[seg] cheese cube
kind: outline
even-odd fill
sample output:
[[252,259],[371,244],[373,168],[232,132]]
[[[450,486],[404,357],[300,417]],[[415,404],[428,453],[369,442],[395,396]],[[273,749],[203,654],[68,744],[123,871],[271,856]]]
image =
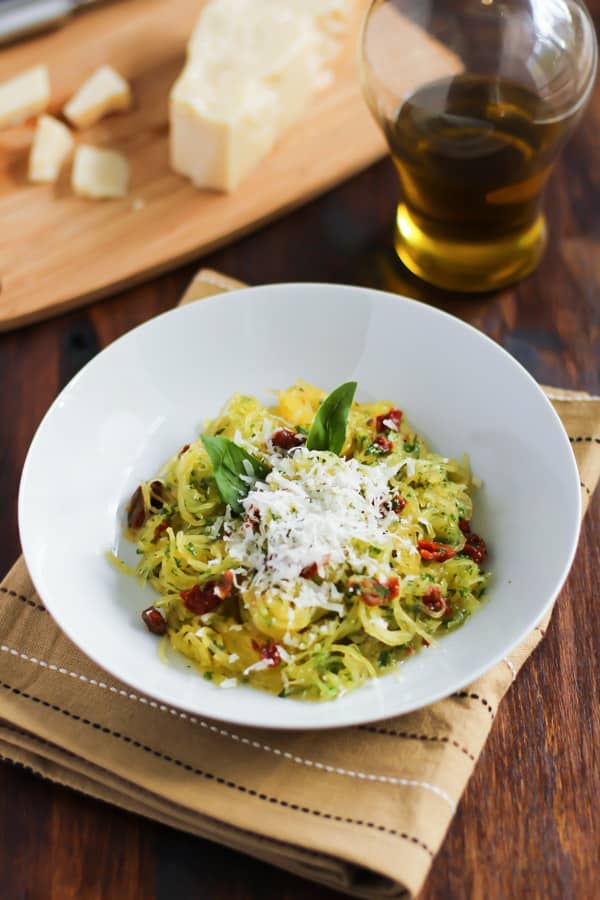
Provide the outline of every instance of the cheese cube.
[[75,155],[72,174],[72,187],[75,193],[82,197],[95,198],[113,198],[124,197],[127,193],[129,177],[129,166],[127,160],[119,153],[86,145],[78,147]]
[[31,182],[55,182],[59,175],[60,169],[72,150],[74,141],[70,131],[63,123],[48,115],[42,115],[38,121],[29,159],[29,172],[28,177]]
[[0,129],[21,123],[31,116],[39,114],[47,108],[50,98],[50,84],[48,70],[45,65],[37,65],[0,85]]
[[170,150],[172,167],[200,187],[231,192],[271,149],[283,132],[302,115],[316,89],[320,86],[326,66],[339,47],[339,40],[333,34],[342,29],[343,13],[353,9],[353,0],[272,0],[208,0],[189,41],[187,65],[172,89],[170,99]]
[[64,114],[75,125],[80,128],[88,127],[96,122],[109,112],[127,109],[131,104],[131,91],[127,81],[107,64],[96,70],[84,83],[64,108]]

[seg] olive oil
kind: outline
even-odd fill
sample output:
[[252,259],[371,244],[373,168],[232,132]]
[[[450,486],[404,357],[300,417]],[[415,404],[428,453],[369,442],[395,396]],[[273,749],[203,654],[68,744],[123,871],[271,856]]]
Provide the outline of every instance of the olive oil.
[[482,76],[462,75],[432,83],[417,91],[400,107],[396,120],[386,122],[386,134],[401,183],[403,198],[397,212],[396,251],[408,268],[431,283],[453,290],[477,291],[497,288],[525,276],[536,266],[545,247],[546,233],[541,207],[543,190],[555,160],[570,131],[573,117],[556,118],[541,99],[527,89],[501,79]]

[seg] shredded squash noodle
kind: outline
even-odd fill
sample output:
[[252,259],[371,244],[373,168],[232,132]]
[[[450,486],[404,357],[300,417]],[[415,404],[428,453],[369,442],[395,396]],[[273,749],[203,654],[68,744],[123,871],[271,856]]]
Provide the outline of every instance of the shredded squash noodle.
[[[301,382],[279,393],[277,405],[268,409],[251,396],[234,395],[217,418],[207,423],[201,438],[181,448],[153,479],[140,485],[129,503],[127,536],[136,542],[139,559],[135,573],[157,591],[157,600],[142,616],[148,628],[190,659],[205,678],[225,688],[245,682],[283,697],[330,700],[396,667],[401,661],[462,624],[479,607],[489,576],[479,568],[487,555],[484,540],[471,531],[473,481],[466,456],[461,462],[435,455],[409,425],[401,411],[387,403],[359,404],[352,401],[355,384],[344,410],[313,385]],[[342,447],[339,454],[323,448],[329,439]]]

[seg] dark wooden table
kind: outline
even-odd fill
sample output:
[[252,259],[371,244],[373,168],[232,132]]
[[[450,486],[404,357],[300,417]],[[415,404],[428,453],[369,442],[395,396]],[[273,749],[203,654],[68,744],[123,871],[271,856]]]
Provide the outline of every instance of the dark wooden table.
[[[549,249],[539,270],[522,284],[493,296],[466,298],[426,287],[395,263],[390,246],[397,183],[389,160],[379,164],[310,205],[250,237],[178,271],[77,312],[0,337],[0,571],[5,572],[19,552],[16,518],[17,486],[28,445],[41,418],[60,388],[102,347],[137,324],[175,305],[195,269],[205,264],[250,283],[303,280],[344,282],[378,287],[420,298],[468,320],[508,348],[540,382],[595,392],[600,391],[600,93],[598,88],[583,124],[568,147],[548,189],[547,202],[551,232]],[[546,637],[502,705],[492,734],[426,885],[422,900],[449,898],[590,898],[600,896],[597,874],[600,861],[600,597],[600,501],[596,498],[585,521],[578,556]],[[275,900],[342,896],[220,847],[171,830],[57,787],[9,764],[0,765],[0,896],[5,900],[117,900],[192,900]],[[588,3],[600,23],[600,0]]]

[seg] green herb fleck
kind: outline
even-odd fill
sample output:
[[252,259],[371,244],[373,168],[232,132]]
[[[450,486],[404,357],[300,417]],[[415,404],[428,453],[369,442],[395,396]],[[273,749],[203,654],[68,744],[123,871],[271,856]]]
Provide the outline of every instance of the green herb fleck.
[[367,448],[364,455],[371,456],[380,456],[384,455],[387,451],[385,450],[379,445],[375,443],[371,443]]

